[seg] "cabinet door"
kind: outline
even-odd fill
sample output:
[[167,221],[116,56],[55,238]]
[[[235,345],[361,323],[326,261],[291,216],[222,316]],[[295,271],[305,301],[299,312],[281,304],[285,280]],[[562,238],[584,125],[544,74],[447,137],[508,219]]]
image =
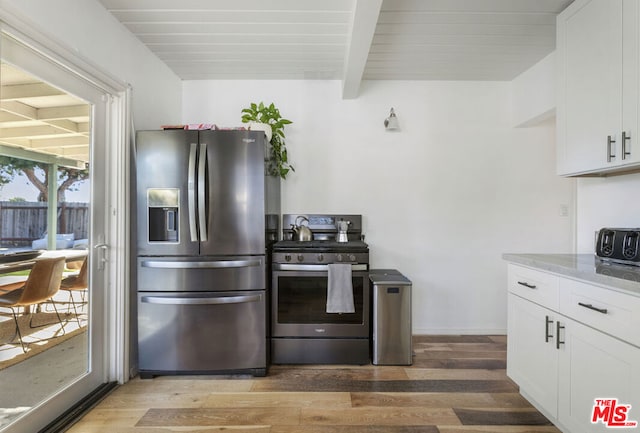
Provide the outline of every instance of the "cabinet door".
[[510,293],[508,297],[508,332],[507,355],[507,375],[519,385],[522,393],[529,399],[546,415],[553,418],[557,417],[557,389],[558,351],[556,350],[554,333],[557,314],[532,302]]
[[640,101],[640,13],[640,2],[636,0],[623,0],[623,122],[623,129],[625,140],[621,135],[620,150],[621,164],[625,166],[630,165],[637,165],[640,161],[640,136],[637,131],[640,124],[640,111],[638,105]]
[[622,0],[578,0],[558,16],[557,27],[558,74],[557,128],[558,140],[558,173],[566,175],[592,172],[615,167],[620,161],[620,136],[622,129]]
[[617,399],[619,404],[630,404],[629,420],[640,421],[640,349],[609,336],[572,320],[563,318],[561,323],[564,327],[559,334],[564,343],[559,350],[559,414],[558,419],[561,425],[571,432],[599,432],[612,431],[601,422],[592,425],[591,420],[595,399]]

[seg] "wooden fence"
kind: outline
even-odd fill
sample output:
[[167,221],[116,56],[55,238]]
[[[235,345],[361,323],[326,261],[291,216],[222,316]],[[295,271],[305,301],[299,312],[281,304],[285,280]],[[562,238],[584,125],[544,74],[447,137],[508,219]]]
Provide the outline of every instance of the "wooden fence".
[[[47,203],[39,202],[18,202],[0,201],[0,247],[14,247],[31,246],[31,242],[36,239],[42,238],[47,230]],[[88,203],[63,203],[58,204],[58,222],[57,233],[73,233],[76,239],[83,239],[88,237],[89,212]]]

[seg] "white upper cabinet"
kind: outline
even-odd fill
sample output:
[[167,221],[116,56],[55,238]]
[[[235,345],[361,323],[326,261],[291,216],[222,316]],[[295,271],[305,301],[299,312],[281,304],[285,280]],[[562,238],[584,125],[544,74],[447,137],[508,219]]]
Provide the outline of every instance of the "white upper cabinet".
[[604,173],[638,168],[640,160],[640,138],[638,134],[639,70],[638,61],[640,44],[638,30],[640,22],[638,14],[638,0],[577,0],[558,16],[557,27],[557,54],[558,76],[557,124],[558,174],[567,176]]

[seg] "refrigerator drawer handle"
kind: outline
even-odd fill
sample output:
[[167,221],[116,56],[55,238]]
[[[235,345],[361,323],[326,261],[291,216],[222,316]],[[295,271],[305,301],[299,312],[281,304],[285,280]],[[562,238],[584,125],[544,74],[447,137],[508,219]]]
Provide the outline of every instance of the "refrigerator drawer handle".
[[[294,264],[273,264],[273,270],[294,271],[313,271],[324,272],[328,271],[328,265]],[[368,265],[364,264],[355,264],[351,266],[351,271],[366,271]]]
[[141,262],[141,267],[148,268],[179,269],[186,269],[203,268],[207,269],[230,268],[240,268],[262,266],[262,261],[257,259],[255,260],[236,260],[214,261],[196,261],[188,262],[166,261],[162,261],[146,260]]
[[190,148],[188,167],[188,190],[187,194],[188,202],[188,213],[190,238],[193,243],[198,241],[197,233],[195,188],[196,186],[195,182],[196,172],[196,165],[197,143],[191,143]]
[[262,295],[246,295],[242,296],[213,297],[205,298],[191,298],[173,297],[151,296],[141,296],[141,303],[168,305],[210,305],[233,304],[256,302],[260,302],[262,299]]
[[[206,190],[206,174],[207,152],[207,144],[201,142],[198,163],[198,211],[199,219],[200,241],[203,242],[208,240],[206,213],[206,194],[208,193]],[[214,209],[212,205],[210,209]]]

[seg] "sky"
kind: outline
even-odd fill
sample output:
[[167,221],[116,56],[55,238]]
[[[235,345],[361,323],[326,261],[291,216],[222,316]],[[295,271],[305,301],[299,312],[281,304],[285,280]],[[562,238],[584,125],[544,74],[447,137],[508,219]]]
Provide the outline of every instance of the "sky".
[[[32,185],[24,175],[21,174],[15,177],[12,183],[4,186],[0,186],[0,201],[6,201],[15,197],[23,198],[27,201],[37,201],[38,193],[39,193],[36,187]],[[82,181],[74,185],[74,189],[78,189],[78,191],[66,191],[66,202],[89,202],[90,193],[89,188],[89,181]]]

